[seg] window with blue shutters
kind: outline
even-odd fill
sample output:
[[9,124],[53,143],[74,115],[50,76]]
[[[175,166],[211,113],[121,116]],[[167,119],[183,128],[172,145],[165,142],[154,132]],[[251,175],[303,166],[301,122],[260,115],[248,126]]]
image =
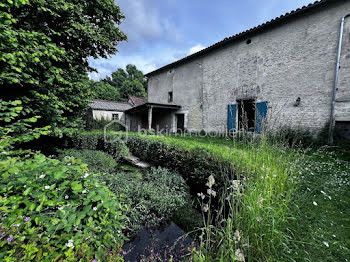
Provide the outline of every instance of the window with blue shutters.
[[264,128],[265,120],[267,116],[268,104],[268,102],[264,101],[266,102],[262,102],[256,103],[256,113],[255,128],[255,132],[257,133],[261,133],[262,129]]
[[235,132],[236,130],[236,116],[237,108],[236,104],[231,104],[233,105],[228,105],[228,131],[231,132]]

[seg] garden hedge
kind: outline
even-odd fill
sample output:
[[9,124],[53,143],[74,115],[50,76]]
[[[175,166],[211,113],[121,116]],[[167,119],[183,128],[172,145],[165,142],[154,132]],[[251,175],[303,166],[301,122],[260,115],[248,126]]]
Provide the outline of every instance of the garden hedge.
[[150,163],[155,166],[159,166],[167,168],[182,175],[189,186],[192,192],[202,192],[206,187],[205,185],[210,175],[213,175],[216,181],[217,188],[222,188],[225,182],[236,178],[236,169],[233,163],[217,156],[207,150],[199,148],[189,149],[167,144],[163,142],[152,140],[152,137],[132,135],[124,136],[126,143],[131,153],[141,159]]
[[76,133],[71,136],[67,136],[64,143],[66,148],[73,148],[83,150],[97,150],[102,151],[109,154],[117,161],[127,157],[129,153],[128,149],[124,142],[120,137],[116,136],[107,136],[106,141],[103,133],[90,133],[84,132],[82,133]]

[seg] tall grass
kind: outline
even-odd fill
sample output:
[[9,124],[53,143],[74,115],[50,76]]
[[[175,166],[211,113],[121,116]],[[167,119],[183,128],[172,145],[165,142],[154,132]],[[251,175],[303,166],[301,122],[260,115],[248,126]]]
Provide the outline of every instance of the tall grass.
[[[250,261],[286,261],[290,252],[290,242],[293,238],[292,230],[288,226],[288,221],[295,219],[288,211],[290,202],[295,188],[295,181],[297,177],[295,171],[296,164],[302,154],[285,146],[280,140],[273,139],[263,135],[258,137],[243,136],[240,140],[234,139],[164,136],[144,136],[145,138],[160,141],[187,150],[195,148],[201,148],[207,150],[223,160],[229,160],[234,164],[237,171],[235,177],[228,177],[223,189],[215,188],[215,184],[210,188],[204,188],[201,197],[205,223],[199,251],[195,252],[192,259],[196,261],[242,261],[246,259]],[[214,197],[211,190],[220,191],[218,206],[210,205]]]

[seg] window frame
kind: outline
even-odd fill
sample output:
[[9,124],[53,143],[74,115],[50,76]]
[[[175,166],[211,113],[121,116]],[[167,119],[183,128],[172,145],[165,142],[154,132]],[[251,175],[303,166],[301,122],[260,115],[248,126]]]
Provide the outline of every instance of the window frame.
[[169,91],[168,94],[168,103],[172,103],[173,101],[173,91]]

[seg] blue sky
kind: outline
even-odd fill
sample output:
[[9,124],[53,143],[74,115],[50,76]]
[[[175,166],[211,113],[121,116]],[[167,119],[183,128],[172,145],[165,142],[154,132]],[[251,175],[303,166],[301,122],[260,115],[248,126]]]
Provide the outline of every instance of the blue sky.
[[91,65],[99,71],[89,75],[96,80],[110,74],[120,67],[124,68],[128,64],[134,64],[146,74],[160,67],[177,60],[211,45],[225,38],[246,30],[307,4],[314,2],[314,0],[247,0],[243,1],[225,0],[115,0],[116,4],[120,6],[122,11],[126,17],[121,26],[122,31],[128,35],[128,41],[120,43],[118,47],[119,52],[108,59],[89,60]]

